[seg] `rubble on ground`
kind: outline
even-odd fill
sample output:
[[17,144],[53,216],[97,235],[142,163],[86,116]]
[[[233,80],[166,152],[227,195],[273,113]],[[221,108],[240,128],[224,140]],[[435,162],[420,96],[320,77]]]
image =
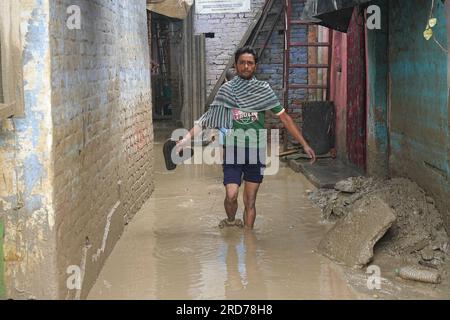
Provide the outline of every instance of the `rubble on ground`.
[[372,260],[373,254],[373,247],[392,225],[396,221],[396,216],[385,202],[376,197],[370,197],[366,199],[361,199],[356,202],[352,209],[344,218],[340,219],[321,241],[318,247],[319,252],[332,259],[351,267],[362,268]]
[[384,201],[392,210],[396,217],[395,221],[377,245],[378,249],[391,256],[404,256],[409,261],[428,267],[438,269],[442,266],[449,251],[449,243],[442,219],[434,204],[434,200],[430,197],[415,183],[407,179],[401,178],[389,179],[358,177],[353,177],[337,183],[335,189],[319,189],[310,194],[310,199],[322,210],[323,218],[329,221],[337,221],[348,215],[359,200],[376,197]]

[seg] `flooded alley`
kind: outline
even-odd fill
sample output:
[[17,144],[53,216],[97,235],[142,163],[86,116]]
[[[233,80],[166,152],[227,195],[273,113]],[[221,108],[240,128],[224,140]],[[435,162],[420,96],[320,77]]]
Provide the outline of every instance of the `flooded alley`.
[[[369,300],[450,299],[450,1],[424,0],[49,0],[0,0],[0,300],[195,300],[256,300],[329,300]],[[220,164],[223,155],[212,151],[213,145],[230,151],[224,165]],[[236,186],[244,180],[237,195]]]
[[[166,171],[162,157],[162,143],[155,143],[155,190],[151,198],[136,215],[127,227],[108,259],[87,299],[355,299],[359,296],[348,286],[339,267],[313,251],[326,231],[326,227],[320,223],[320,210],[313,207],[305,191],[314,188],[301,174],[294,173],[290,168],[282,167],[277,175],[266,177],[260,188],[257,201],[257,215],[254,231],[248,231],[234,227],[219,229],[218,224],[225,216],[223,205],[224,189],[222,182],[222,169],[220,165],[183,165],[172,171]],[[241,189],[237,218],[242,216],[242,193]]]

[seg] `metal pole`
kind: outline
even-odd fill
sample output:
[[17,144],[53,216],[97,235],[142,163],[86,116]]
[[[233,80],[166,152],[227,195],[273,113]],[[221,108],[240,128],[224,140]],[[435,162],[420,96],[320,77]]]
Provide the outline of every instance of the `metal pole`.
[[[291,33],[291,16],[292,6],[291,0],[286,0],[285,11],[285,25],[284,62],[284,72],[283,76],[284,86],[284,108],[288,111],[289,103],[289,75],[290,55]],[[283,152],[287,149],[288,138],[287,131],[284,127]]]

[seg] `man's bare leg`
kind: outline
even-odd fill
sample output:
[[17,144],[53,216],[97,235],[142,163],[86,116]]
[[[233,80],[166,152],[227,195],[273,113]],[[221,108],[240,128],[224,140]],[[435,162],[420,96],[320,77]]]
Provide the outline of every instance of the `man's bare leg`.
[[249,229],[253,229],[254,224],[256,216],[256,205],[255,207],[257,193],[260,185],[260,183],[255,183],[246,181],[244,186],[243,201],[245,206],[244,215],[244,224],[245,228]]
[[239,185],[237,184],[228,184],[225,186],[226,192],[226,196],[224,201],[224,205],[227,216],[229,221],[231,222],[235,220],[236,213],[238,208],[238,202],[237,200],[239,192]]

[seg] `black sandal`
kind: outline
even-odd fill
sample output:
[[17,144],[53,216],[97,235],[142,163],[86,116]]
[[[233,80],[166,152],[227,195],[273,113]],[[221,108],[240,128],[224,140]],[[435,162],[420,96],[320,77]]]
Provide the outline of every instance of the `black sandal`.
[[169,139],[164,143],[163,148],[163,152],[165,163],[166,169],[169,170],[173,170],[176,168],[176,164],[172,161],[172,157],[171,156],[173,148],[176,147],[176,142],[170,139]]
[[176,147],[177,143],[173,140],[169,139],[164,143],[163,148],[163,152],[166,168],[168,170],[173,170],[175,169],[177,165],[190,158],[194,155],[194,150],[191,148],[185,148],[187,152],[185,156],[182,149],[179,153],[179,158],[178,160],[177,158],[175,163],[172,159],[172,150]]

